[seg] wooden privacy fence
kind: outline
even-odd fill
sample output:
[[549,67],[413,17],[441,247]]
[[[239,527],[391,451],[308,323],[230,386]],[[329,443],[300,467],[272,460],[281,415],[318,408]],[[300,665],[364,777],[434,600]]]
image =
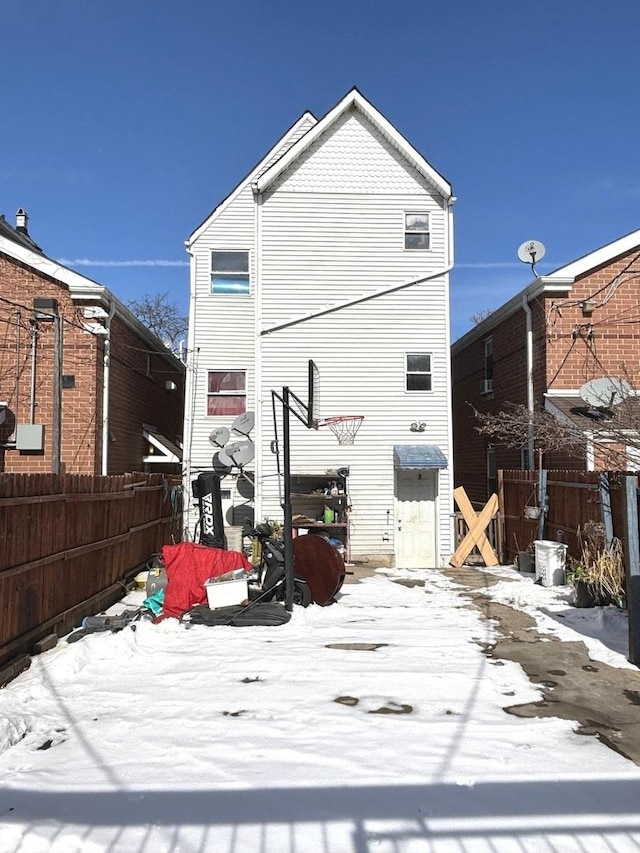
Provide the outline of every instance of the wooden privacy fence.
[[[504,563],[512,562],[517,552],[529,550],[537,538],[567,543],[569,557],[580,558],[578,530],[583,529],[586,522],[601,522],[610,534],[624,540],[626,536],[624,496],[624,472],[556,471],[498,471],[498,486],[502,532],[502,550]],[[538,484],[541,477],[547,498],[541,524],[540,519],[526,516],[536,514],[524,508],[540,506]]]
[[78,475],[0,475],[0,685],[29,663],[27,657],[47,635],[65,633],[78,624],[83,616],[97,612],[118,600],[122,595],[124,584],[163,544],[179,540],[182,523],[178,495],[165,475],[136,473],[121,476],[101,477]]

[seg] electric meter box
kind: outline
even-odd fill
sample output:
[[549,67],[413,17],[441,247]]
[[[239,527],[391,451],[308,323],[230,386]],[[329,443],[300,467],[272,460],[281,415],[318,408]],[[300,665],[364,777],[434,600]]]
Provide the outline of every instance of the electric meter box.
[[16,449],[20,451],[27,451],[34,452],[43,451],[44,447],[44,425],[40,424],[18,424],[15,431]]

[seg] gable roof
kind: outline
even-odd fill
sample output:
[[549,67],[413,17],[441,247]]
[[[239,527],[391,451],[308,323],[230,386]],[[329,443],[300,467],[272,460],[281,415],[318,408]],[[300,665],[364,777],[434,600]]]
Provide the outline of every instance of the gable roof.
[[528,303],[534,298],[545,293],[569,292],[576,279],[595,269],[636,248],[640,249],[640,228],[560,267],[548,274],[537,278],[493,312],[485,319],[467,332],[452,344],[452,350],[454,354],[476,339],[487,335],[501,321],[522,308],[523,300]]
[[286,132],[261,160],[255,165],[235,187],[205,218],[192,233],[185,243],[187,250],[212,221],[219,216],[228,205],[249,185],[255,182],[257,177],[270,163],[274,158],[280,156],[279,152],[285,153],[288,148],[293,144],[294,139],[300,132],[305,123],[314,124],[318,121],[311,112],[306,111]]
[[426,160],[364,96],[354,87],[319,121],[270,167],[259,176],[256,182],[256,188],[259,193],[264,191],[333,124],[349,109],[355,108],[362,112],[380,132],[436,189],[446,200],[452,196],[452,188],[448,181],[434,169]]

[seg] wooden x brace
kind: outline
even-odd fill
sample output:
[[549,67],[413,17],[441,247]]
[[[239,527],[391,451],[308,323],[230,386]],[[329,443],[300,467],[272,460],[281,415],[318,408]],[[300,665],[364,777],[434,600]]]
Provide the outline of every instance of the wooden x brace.
[[463,565],[466,559],[476,545],[479,549],[486,566],[493,566],[498,565],[499,561],[485,533],[486,529],[498,510],[499,503],[496,493],[491,496],[479,514],[475,512],[462,486],[454,490],[454,498],[461,511],[469,530],[450,560],[450,565],[458,568]]

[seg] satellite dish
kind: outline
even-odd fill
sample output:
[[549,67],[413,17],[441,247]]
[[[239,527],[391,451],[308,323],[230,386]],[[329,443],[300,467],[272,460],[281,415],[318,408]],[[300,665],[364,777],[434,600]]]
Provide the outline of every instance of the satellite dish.
[[220,464],[228,468],[230,472],[234,466],[234,462],[231,453],[231,449],[234,445],[228,445],[218,453],[216,455]]
[[245,441],[228,443],[217,454],[220,461],[225,465],[229,467],[232,467],[238,464],[235,459],[235,454],[243,448],[248,441],[253,444],[250,440]]
[[248,411],[241,414],[235,419],[231,427],[231,431],[242,435],[247,436],[251,433],[255,423],[255,416],[253,412]]
[[581,398],[592,407],[599,408],[604,408],[608,409],[623,402],[632,392],[630,385],[620,378],[601,377],[591,380],[583,385],[580,389],[579,393]]
[[517,256],[521,262],[533,265],[544,257],[546,251],[544,245],[540,242],[536,240],[531,240],[522,244],[517,251]]
[[248,501],[253,501],[255,496],[255,489],[254,484],[250,478],[244,473],[238,477],[236,485],[237,492],[242,498]]
[[255,453],[255,448],[252,440],[248,440],[239,444],[242,446],[237,446],[237,449],[231,454],[234,462],[237,466],[241,468],[243,467],[253,460]]
[[221,427],[216,429],[210,433],[209,438],[210,443],[218,447],[224,447],[229,439],[230,435],[229,429],[225,427]]
[[217,452],[219,453],[215,453],[212,459],[212,467],[215,473],[222,477],[228,475],[232,472],[232,464],[225,464],[220,458],[222,452]]

